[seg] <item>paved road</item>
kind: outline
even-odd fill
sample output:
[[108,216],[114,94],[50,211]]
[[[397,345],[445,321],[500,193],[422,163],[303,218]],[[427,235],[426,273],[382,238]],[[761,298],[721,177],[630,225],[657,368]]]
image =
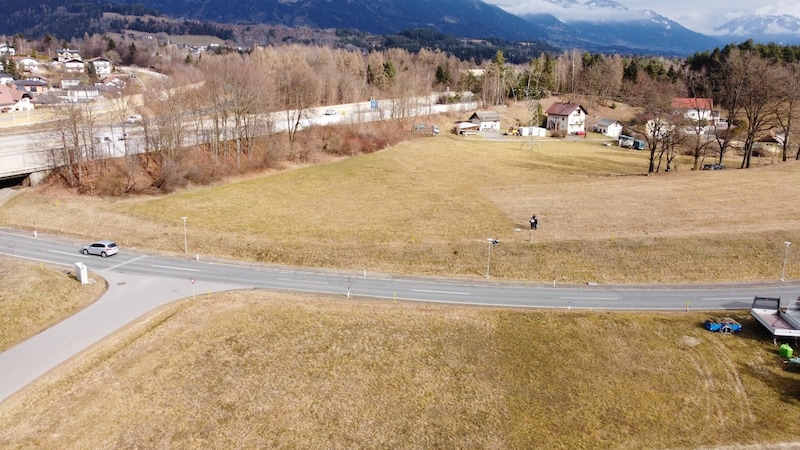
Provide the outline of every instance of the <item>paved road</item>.
[[321,293],[348,296],[501,307],[656,310],[685,310],[747,309],[755,294],[793,298],[800,289],[800,282],[739,286],[565,286],[531,283],[513,283],[488,280],[438,280],[409,277],[292,269],[234,262],[199,261],[186,257],[163,257],[125,251],[106,259],[78,254],[81,243],[0,229],[0,254],[72,267],[77,262],[82,262],[109,282],[109,291],[99,301],[61,323],[0,354],[0,402],[59,364],[155,308],[181,298],[228,290],[253,288]]

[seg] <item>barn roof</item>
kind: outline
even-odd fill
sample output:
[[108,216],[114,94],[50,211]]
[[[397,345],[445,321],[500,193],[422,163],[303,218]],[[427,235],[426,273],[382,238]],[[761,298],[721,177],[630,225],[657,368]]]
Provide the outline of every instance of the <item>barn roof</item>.
[[497,122],[501,121],[501,114],[491,111],[476,111],[470,118],[470,120],[474,118],[478,118],[482,122],[488,122],[497,121]]
[[598,121],[596,125],[606,127],[616,123],[620,123],[618,120],[614,119],[607,118],[603,118]]

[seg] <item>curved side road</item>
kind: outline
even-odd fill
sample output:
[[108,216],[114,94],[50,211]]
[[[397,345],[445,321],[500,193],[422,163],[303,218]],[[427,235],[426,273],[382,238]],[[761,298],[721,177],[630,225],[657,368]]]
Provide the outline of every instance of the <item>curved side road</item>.
[[78,251],[82,244],[51,238],[38,238],[11,230],[0,230],[0,254],[36,261],[73,267],[76,262],[82,262],[92,271],[103,276],[109,282],[109,289],[101,299],[73,316],[0,354],[0,402],[43,374],[127,324],[158,307],[182,298],[228,290],[253,288],[429,302],[504,307],[655,310],[708,310],[749,308],[754,295],[789,297],[798,293],[799,283],[781,283],[740,286],[643,286],[554,286],[541,284],[494,282],[471,280],[441,280],[328,272],[226,262],[195,261],[188,258],[168,258],[124,251],[110,258],[80,255]]

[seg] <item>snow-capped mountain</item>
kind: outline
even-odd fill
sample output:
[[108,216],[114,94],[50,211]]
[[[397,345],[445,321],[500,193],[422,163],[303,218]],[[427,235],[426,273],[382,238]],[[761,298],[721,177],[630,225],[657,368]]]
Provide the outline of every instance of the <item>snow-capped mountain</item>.
[[548,2],[561,7],[565,8],[569,8],[573,6],[580,5],[580,3],[576,0],[545,0]]
[[[690,30],[670,19],[649,10],[630,10],[620,3],[610,0],[590,0],[583,3],[577,0],[545,0],[550,3],[557,6],[547,9],[548,14],[520,15],[547,34],[547,41],[560,47],[569,48],[580,48],[591,52],[614,53],[649,53],[680,56],[717,47],[720,42],[715,39]],[[557,23],[552,22],[553,17],[557,18]]]
[[714,29],[713,35],[727,41],[739,42],[749,39],[759,42],[766,43],[773,42],[783,44],[800,44],[800,18],[786,14],[780,15],[760,15],[748,16],[732,20]]
[[583,4],[583,6],[589,9],[614,10],[626,11],[629,9],[627,7],[619,3],[609,0],[591,0]]

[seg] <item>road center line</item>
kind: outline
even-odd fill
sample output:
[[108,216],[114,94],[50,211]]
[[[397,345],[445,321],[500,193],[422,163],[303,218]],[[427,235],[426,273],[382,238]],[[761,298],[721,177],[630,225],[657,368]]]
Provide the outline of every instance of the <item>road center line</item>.
[[157,265],[151,265],[151,267],[162,268],[176,270],[189,271],[196,272],[200,272],[200,270],[199,269],[195,269],[183,268],[167,266]]
[[411,291],[413,292],[430,293],[449,294],[454,295],[471,295],[471,293],[464,292],[446,291],[430,290],[412,289]]
[[298,282],[314,284],[322,284],[327,285],[331,283],[324,281],[302,280],[297,279],[281,278],[277,278],[277,280],[283,281]]

